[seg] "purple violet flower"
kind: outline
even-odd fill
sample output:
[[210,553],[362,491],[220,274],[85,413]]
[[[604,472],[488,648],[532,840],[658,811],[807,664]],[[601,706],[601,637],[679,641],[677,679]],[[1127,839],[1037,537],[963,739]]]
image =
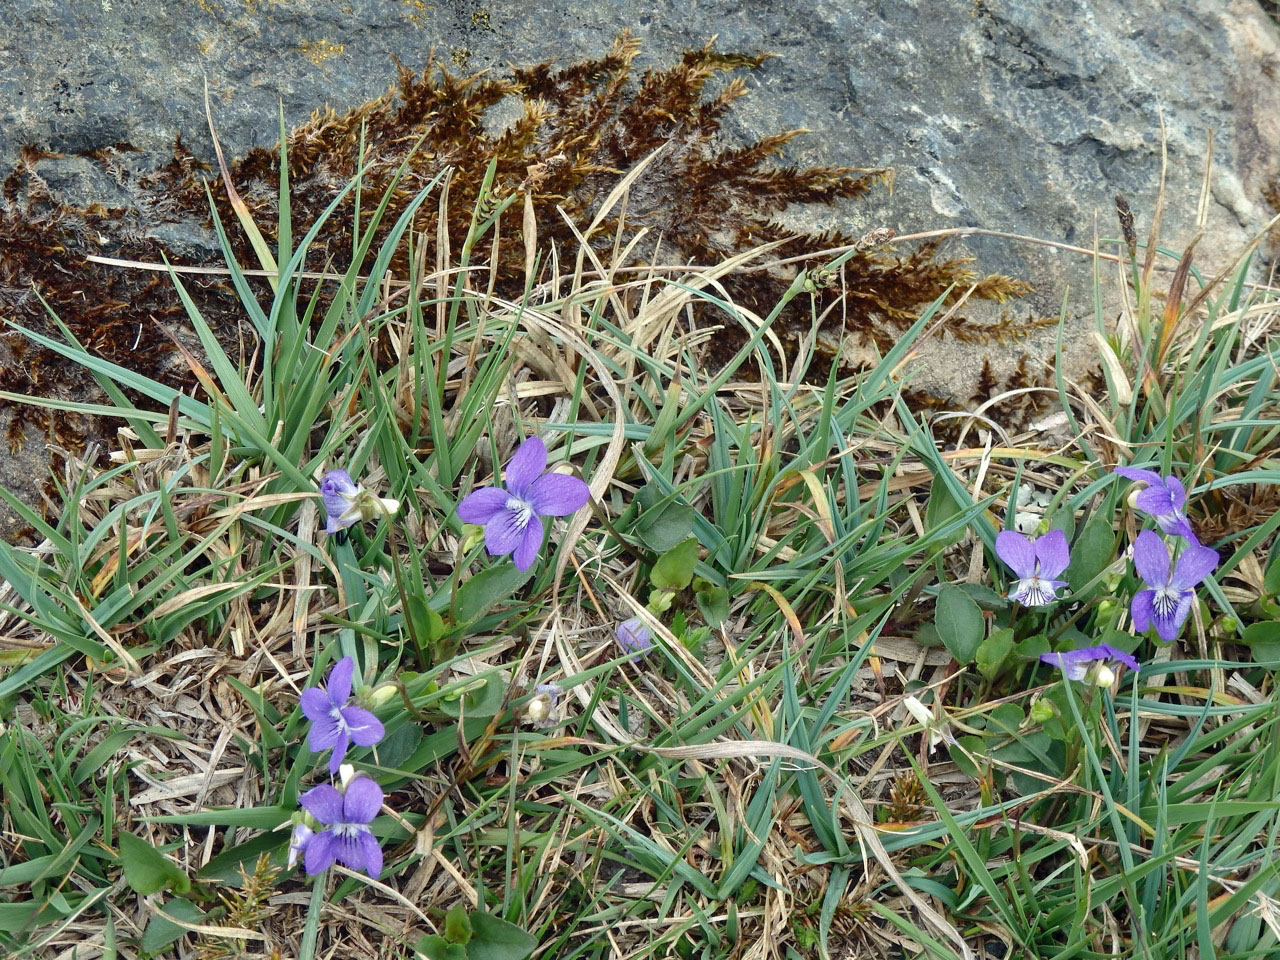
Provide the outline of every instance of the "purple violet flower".
[[1193,540],[1181,551],[1171,575],[1169,553],[1163,540],[1153,531],[1145,530],[1138,535],[1133,547],[1134,565],[1148,587],[1134,595],[1131,605],[1131,613],[1134,626],[1139,632],[1145,632],[1154,624],[1160,639],[1171,644],[1178,636],[1190,613],[1195,595],[1194,588],[1213,571],[1219,561],[1217,552]]
[[378,743],[384,735],[384,726],[370,711],[351,702],[351,691],[355,665],[352,657],[344,657],[334,665],[323,688],[310,687],[303,690],[300,699],[301,710],[312,723],[308,738],[308,748],[315,753],[332,748],[329,770],[331,775],[337,772],[351,743],[367,747]]
[[586,504],[590,494],[587,484],[575,476],[546,472],[547,451],[541,439],[535,436],[522,441],[505,470],[505,487],[483,487],[472,492],[458,504],[457,514],[464,522],[483,526],[487,551],[492,557],[514,553],[515,568],[523,571],[531,566],[546,534],[540,518],[548,516],[567,516],[575,513]]
[[652,648],[653,644],[651,632],[640,618],[632,618],[621,623],[616,630],[616,637],[622,649],[634,659],[647,654]]
[[1139,663],[1133,656],[1107,644],[1068,651],[1042,654],[1040,660],[1061,669],[1068,680],[1088,682],[1100,687],[1111,687],[1115,680],[1115,666],[1124,665],[1135,671],[1139,670]]
[[321,481],[320,489],[326,515],[325,532],[332,535],[362,520],[377,520],[381,516],[395,514],[399,508],[399,501],[388,498],[378,498],[355,483],[349,474],[341,469],[334,469],[325,474]]
[[307,791],[298,801],[308,813],[327,828],[313,833],[306,842],[303,860],[306,873],[313,876],[339,862],[355,871],[362,871],[375,878],[381,873],[384,853],[368,826],[381,809],[384,795],[381,787],[368,776],[355,776],[342,792],[325,783]]
[[996,538],[996,552],[1000,558],[1019,578],[1008,595],[1025,606],[1045,605],[1057,599],[1055,590],[1066,585],[1066,581],[1055,579],[1069,566],[1069,547],[1064,533],[1060,530],[1052,530],[1044,536],[1032,539],[1016,531],[1002,531]]
[[1112,472],[1137,483],[1146,484],[1131,499],[1132,506],[1153,518],[1162,532],[1169,535],[1180,536],[1195,544],[1199,542],[1183,510],[1186,502],[1186,489],[1180,479],[1174,475],[1163,476],[1155,471],[1143,468],[1117,467]]

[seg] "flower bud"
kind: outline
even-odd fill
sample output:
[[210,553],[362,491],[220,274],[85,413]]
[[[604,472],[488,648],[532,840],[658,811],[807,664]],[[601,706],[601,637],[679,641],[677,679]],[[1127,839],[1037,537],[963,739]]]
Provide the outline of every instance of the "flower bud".
[[463,524],[463,540],[461,548],[464,553],[469,552],[484,543],[484,526],[469,524]]
[[939,725],[933,714],[923,703],[913,696],[908,696],[903,700],[903,705],[911,715],[915,721],[923,725],[928,738],[930,755],[941,742],[953,743],[954,739],[945,725]]
[[623,651],[630,654],[633,659],[648,653],[652,648],[653,644],[651,632],[640,618],[632,618],[619,625],[616,630],[616,637]]
[[342,789],[345,790],[348,785],[355,775],[355,773],[353,765],[344,763],[339,766],[339,777]]
[[386,703],[395,697],[399,690],[399,684],[395,682],[386,682],[368,692],[363,699],[369,708],[374,709]]
[[1057,713],[1056,709],[1053,703],[1042,698],[1035,701],[1031,706],[1029,713],[1029,719],[1036,724],[1044,724],[1053,718]]
[[541,684],[536,689],[536,694],[526,705],[524,711],[526,719],[536,727],[543,728],[553,726],[557,721],[556,710],[562,690],[557,684]]
[[399,511],[400,505],[399,500],[388,498],[378,498],[368,491],[363,491],[357,504],[360,519],[367,522],[393,516]]
[[1116,676],[1113,670],[1103,662],[1098,662],[1095,666],[1089,673],[1086,681],[1099,688],[1109,689],[1115,684]]
[[287,867],[290,871],[295,867],[298,861],[305,853],[306,848],[313,835],[313,830],[304,822],[299,820],[295,823],[291,836],[287,863]]

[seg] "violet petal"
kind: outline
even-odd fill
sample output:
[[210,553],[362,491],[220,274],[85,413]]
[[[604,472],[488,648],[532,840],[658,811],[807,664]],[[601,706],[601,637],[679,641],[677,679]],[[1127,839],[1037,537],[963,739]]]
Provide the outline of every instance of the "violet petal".
[[355,871],[364,871],[366,864],[363,850],[357,835],[335,835],[335,841],[334,850],[337,862]]
[[634,656],[638,656],[650,650],[652,646],[651,632],[640,618],[631,618],[620,624],[616,630],[616,636],[623,650],[630,653]]
[[590,493],[588,485],[578,477],[566,474],[548,473],[536,479],[529,488],[529,500],[537,514],[541,516],[565,516],[575,513],[587,503]]
[[1162,485],[1163,480],[1160,474],[1150,469],[1130,467],[1116,467],[1111,471],[1134,482],[1144,483],[1150,486]]
[[337,839],[332,831],[326,830],[315,834],[310,840],[307,845],[304,857],[304,867],[307,874],[313,876],[322,872],[332,866],[336,859],[336,848]]
[[1063,530],[1054,529],[1036,540],[1034,544],[1035,555],[1039,563],[1039,575],[1042,580],[1053,580],[1066,569],[1070,562],[1068,541]]
[[331,775],[337,774],[350,745],[350,738],[348,733],[340,728],[338,740],[333,748],[328,768]]
[[342,717],[346,724],[352,741],[356,744],[363,747],[370,747],[381,741],[385,732],[382,724],[373,713],[366,709],[355,705],[350,705],[341,710]]
[[326,719],[330,719],[329,713],[334,704],[325,690],[315,687],[307,687],[301,693],[299,701],[303,714],[314,723],[318,723]]
[[1201,545],[1192,527],[1184,515],[1179,512],[1175,512],[1167,515],[1156,517],[1156,523],[1160,530],[1167,535],[1180,537],[1195,545]]
[[382,789],[372,778],[365,776],[356,776],[347,785],[343,801],[343,821],[347,823],[370,823],[378,813],[382,805],[384,797]]
[[460,502],[457,508],[457,516],[466,523],[485,525],[504,509],[510,495],[505,489],[490,486],[475,490]]
[[505,471],[506,488],[512,493],[523,498],[531,485],[545,470],[547,458],[547,450],[542,440],[535,435],[523,441],[515,452]]
[[308,735],[308,749],[315,754],[336,747],[343,736],[340,725],[336,719],[326,714],[313,722]]
[[336,788],[328,784],[321,784],[304,793],[299,799],[300,805],[318,821],[325,824],[335,824],[343,821],[343,797]]
[[1184,625],[1190,614],[1194,599],[1194,593],[1187,591],[1181,595],[1173,612],[1167,617],[1154,616],[1153,619],[1159,636],[1163,642],[1171,644],[1177,639]]
[[486,549],[491,556],[502,556],[513,552],[520,543],[527,525],[536,522],[530,517],[525,527],[520,524],[520,511],[504,509],[484,525]]
[[368,875],[376,879],[381,874],[383,863],[383,852],[377,839],[372,833],[363,831],[356,838],[363,861],[363,868]]
[[1134,564],[1138,572],[1147,583],[1153,586],[1163,586],[1168,583],[1169,569],[1169,556],[1166,546],[1158,534],[1149,530],[1143,530],[1138,536],[1133,547],[1133,556]]
[[1176,511],[1176,507],[1172,501],[1168,488],[1162,485],[1151,485],[1140,491],[1135,499],[1134,503],[1138,509],[1154,517],[1169,515]]
[[542,522],[535,517],[527,525],[520,541],[515,548],[513,557],[516,568],[521,571],[526,570],[533,564],[543,540],[545,533]]
[[350,507],[352,499],[358,495],[358,487],[346,471],[339,469],[329,471],[321,480],[320,490],[327,515],[332,519],[336,519]]
[[996,537],[996,552],[1000,559],[1020,578],[1029,578],[1035,575],[1035,564],[1036,556],[1033,544],[1026,536],[1015,531],[1001,531]]
[[1062,670],[1067,679],[1075,681],[1081,681],[1086,677],[1089,660],[1071,656],[1075,653],[1079,653],[1080,651],[1046,653],[1040,656],[1041,661]]
[[1179,555],[1170,585],[1177,589],[1185,590],[1193,588],[1208,576],[1217,566],[1220,558],[1215,550],[1196,544],[1189,546]]
[[1102,644],[1095,648],[1105,654],[1105,658],[1123,664],[1133,670],[1138,671],[1141,665],[1137,659],[1128,653],[1112,646],[1108,644]]
[[1131,602],[1131,616],[1135,630],[1144,634],[1150,627],[1155,615],[1154,610],[1154,600],[1155,590],[1146,589],[1136,593]]
[[355,667],[354,659],[350,657],[343,657],[333,666],[326,683],[326,688],[331,701],[336,705],[343,705],[350,698]]

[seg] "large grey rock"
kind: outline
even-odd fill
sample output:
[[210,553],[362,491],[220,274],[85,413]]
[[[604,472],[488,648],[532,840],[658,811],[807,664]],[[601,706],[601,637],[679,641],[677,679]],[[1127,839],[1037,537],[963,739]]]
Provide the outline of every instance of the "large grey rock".
[[[1098,0],[896,0],[787,4],[764,0],[646,0],[628,3],[426,0],[188,0],[6,0],[0,31],[0,163],[11,163],[24,142],[78,153],[125,140],[146,151],[166,152],[179,132],[198,154],[211,157],[203,114],[203,83],[207,77],[221,137],[231,153],[274,140],[278,102],[292,123],[322,104],[350,107],[386,90],[394,58],[417,67],[431,51],[466,68],[501,68],[507,63],[598,56],[618,30],[630,27],[644,42],[642,62],[661,63],[717,34],[720,49],[778,53],[749,80],[756,93],[730,117],[743,137],[798,126],[814,131],[791,149],[796,161],[895,166],[899,174],[895,199],[860,217],[909,229],[976,224],[1073,242],[1088,239],[1095,210],[1110,218],[1111,195],[1123,191],[1138,210],[1149,207],[1157,174],[1161,116],[1168,128],[1174,225],[1185,224],[1194,206],[1206,133],[1217,131],[1213,221],[1224,242],[1239,241],[1266,216],[1260,193],[1280,172],[1280,91],[1276,27],[1254,0],[1137,0],[1122,5]],[[972,240],[971,247],[1018,267],[1004,244]]]
[[[1272,215],[1263,194],[1280,180],[1280,93],[1277,27],[1254,0],[1023,0],[821,0],[799,5],[766,0],[643,0],[602,4],[593,0],[432,0],[5,0],[0,27],[0,168],[13,164],[24,143],[78,155],[125,141],[144,152],[121,161],[141,168],[167,158],[178,133],[199,157],[213,159],[202,105],[206,77],[221,140],[230,155],[276,140],[278,105],[292,125],[320,106],[352,107],[387,90],[397,61],[419,68],[431,53],[462,71],[556,58],[565,62],[601,55],[619,29],[631,28],[644,43],[640,65],[668,65],[683,49],[701,46],[717,34],[719,50],[779,54],[746,78],[753,92],[728,115],[724,132],[743,141],[797,126],[813,131],[787,148],[789,163],[894,167],[895,191],[840,207],[797,211],[797,225],[838,228],[854,234],[885,225],[903,233],[957,226],[984,227],[1087,246],[1096,228],[1114,236],[1113,194],[1125,194],[1145,229],[1156,194],[1163,118],[1170,158],[1165,236],[1174,247],[1191,236],[1208,131],[1215,131],[1215,165],[1204,258],[1225,262]],[[1056,315],[1070,285],[1069,333],[1089,325],[1088,259],[1004,239],[972,237],[950,249],[974,254],[979,272],[1003,272],[1032,282],[1028,311]],[[966,401],[983,359],[978,348],[947,341],[917,372],[917,385]],[[82,201],[126,204],[128,191],[94,165],[73,156],[45,167],[52,186]],[[200,228],[164,225],[165,244],[200,246]],[[1044,352],[1054,339],[1048,330],[1033,341]]]

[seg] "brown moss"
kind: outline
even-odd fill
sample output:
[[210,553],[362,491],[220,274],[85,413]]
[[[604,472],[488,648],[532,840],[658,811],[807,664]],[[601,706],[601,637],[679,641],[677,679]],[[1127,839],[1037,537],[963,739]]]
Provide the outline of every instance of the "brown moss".
[[1221,487],[1215,490],[1199,502],[1199,514],[1189,517],[1201,542],[1215,543],[1260,525],[1280,512],[1280,488],[1271,482]]
[[[737,71],[759,67],[765,57],[719,53],[710,47],[687,52],[676,66],[632,76],[639,42],[624,33],[602,58],[562,67],[547,63],[511,71],[510,76],[458,76],[434,60],[419,74],[401,66],[396,86],[389,93],[347,113],[322,110],[288,136],[292,201],[298,223],[311,223],[364,163],[368,167],[364,197],[380,196],[403,170],[381,230],[385,233],[407,203],[445,167],[453,167],[448,229],[455,250],[464,238],[484,170],[494,163],[497,198],[520,192],[531,198],[539,228],[538,243],[571,248],[576,239],[557,208],[578,224],[587,223],[622,176],[660,147],[665,152],[631,188],[621,231],[624,241],[643,228],[664,244],[658,259],[710,264],[764,242],[783,241],[776,258],[804,257],[854,240],[838,232],[796,236],[776,216],[796,204],[827,204],[863,196],[890,176],[888,171],[828,166],[797,168],[776,162],[797,131],[779,132],[745,146],[728,147],[719,142],[722,119],[747,89]],[[976,277],[966,259],[941,257],[940,241],[901,253],[865,249],[848,262],[839,283],[819,291],[820,306],[846,334],[862,337],[887,350],[924,307],[954,283],[962,290],[976,282],[972,299],[1004,302],[1026,293],[1026,285],[1002,276]],[[251,150],[232,170],[232,179],[264,228],[276,221],[278,149]],[[760,314],[770,312],[791,278],[778,271],[742,273],[726,278],[725,287],[735,302]],[[953,319],[949,331],[970,343],[1013,343],[1048,320],[1009,312],[992,324]],[[310,265],[345,265],[349,254],[352,199],[324,226]],[[524,251],[519,224],[509,224],[496,270],[500,290],[513,298],[524,289]],[[485,128],[487,112],[505,99],[520,106],[520,116],[504,130]],[[785,340],[808,326],[808,304],[799,304],[778,326]],[[194,213],[204,201],[204,188],[194,175],[181,191]],[[620,224],[607,220],[592,238],[602,250],[612,247]],[[436,209],[423,209],[414,228],[434,237]],[[712,360],[723,360],[741,345],[730,330]],[[423,145],[404,168],[407,146],[421,138]],[[403,277],[409,268],[403,252],[392,266]],[[221,199],[223,218],[230,223],[231,209]],[[719,77],[718,92],[707,89]]]
[[[169,350],[153,326],[180,324],[186,316],[166,274],[123,270],[92,263],[85,258],[90,254],[104,254],[157,262],[164,253],[181,264],[182,258],[146,239],[139,211],[106,208],[98,205],[74,209],[54,195],[38,172],[39,163],[56,155],[28,149],[0,192],[0,317],[54,338],[63,339],[48,311],[55,313],[86,348],[111,361],[175,386],[186,384],[185,377],[174,375]],[[11,360],[0,369],[0,390],[33,395],[85,400],[99,395],[91,377],[85,370],[30,342],[18,332],[9,329],[0,336]],[[76,447],[84,440],[83,422],[69,415],[45,413],[29,406],[15,406],[8,425],[9,446],[19,443],[25,427],[34,422],[52,438]],[[208,295],[222,284],[197,280],[192,286],[206,307],[212,306]],[[222,313],[230,313],[233,301],[223,296]],[[219,321],[218,310],[212,310],[209,318]],[[108,163],[102,156],[94,156],[95,162]]]

